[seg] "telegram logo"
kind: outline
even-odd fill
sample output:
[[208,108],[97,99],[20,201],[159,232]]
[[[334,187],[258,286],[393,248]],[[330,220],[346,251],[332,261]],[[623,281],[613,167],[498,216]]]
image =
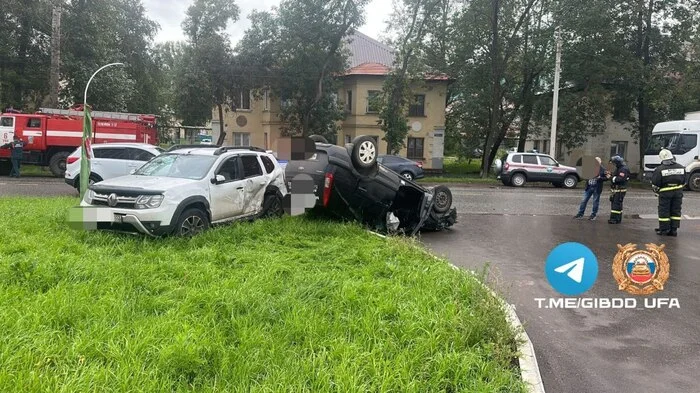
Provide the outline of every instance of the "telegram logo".
[[593,252],[587,247],[582,244],[573,242],[567,242],[559,245],[552,250],[546,260],[545,268],[545,272],[547,279],[552,287],[561,294],[568,296],[576,296],[585,292],[591,288],[597,279],[598,271],[598,266],[597,259]]

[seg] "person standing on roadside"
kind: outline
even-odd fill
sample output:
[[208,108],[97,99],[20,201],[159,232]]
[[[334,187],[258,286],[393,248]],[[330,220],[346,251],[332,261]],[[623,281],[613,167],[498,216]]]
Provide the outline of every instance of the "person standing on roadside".
[[588,220],[595,220],[598,212],[600,199],[603,189],[603,183],[607,178],[605,169],[602,165],[602,160],[600,157],[596,157],[599,167],[597,176],[590,179],[587,182],[583,198],[580,204],[578,213],[574,217],[574,219],[582,219],[584,215],[587,204],[591,197],[593,197],[593,203],[591,215]]
[[2,148],[11,148],[11,157],[12,169],[9,177],[20,177],[20,166],[23,155],[24,143],[19,136],[15,134],[13,138],[13,141],[2,146]]
[[623,203],[627,190],[627,186],[630,175],[630,169],[625,165],[623,157],[617,155],[611,158],[610,162],[616,166],[613,174],[608,173],[607,176],[611,181],[611,211],[610,218],[608,221],[609,224],[620,224],[622,220],[623,208]]
[[677,163],[671,151],[663,148],[658,155],[662,163],[654,171],[652,177],[652,184],[654,192],[658,195],[658,211],[659,227],[655,230],[658,235],[663,236],[677,236],[677,230],[680,226],[683,191],[686,176],[685,167]]

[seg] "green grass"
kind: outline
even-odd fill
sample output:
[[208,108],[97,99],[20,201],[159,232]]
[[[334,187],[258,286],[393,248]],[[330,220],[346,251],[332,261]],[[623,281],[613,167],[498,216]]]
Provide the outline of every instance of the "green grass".
[[0,267],[0,392],[104,392],[127,391],[158,392],[188,391],[213,392],[525,392],[517,369],[512,368],[514,337],[496,300],[471,276],[451,268],[446,262],[430,258],[412,240],[374,237],[356,225],[314,221],[299,217],[237,224],[215,229],[193,239],[149,239],[137,236],[68,230],[63,218],[76,199],[0,198],[1,228]]
[[482,162],[482,159],[473,159],[470,164],[469,159],[459,159],[455,157],[445,157],[444,164],[444,168],[445,174],[453,176],[464,175],[479,175]]

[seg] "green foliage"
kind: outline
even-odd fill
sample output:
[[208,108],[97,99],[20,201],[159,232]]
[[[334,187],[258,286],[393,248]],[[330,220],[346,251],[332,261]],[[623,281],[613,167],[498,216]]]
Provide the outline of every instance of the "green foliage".
[[47,0],[3,0],[0,16],[0,65],[0,112],[11,106],[17,109],[27,108],[31,110],[37,109],[48,92],[49,62],[48,49],[50,45],[51,23],[51,14],[50,5]]
[[140,0],[75,0],[67,4],[62,16],[62,63],[61,74],[67,85],[61,92],[61,101],[65,107],[82,102],[85,88],[89,78],[97,69],[106,64],[116,62],[123,62],[127,66],[110,68],[98,74],[91,84],[88,99],[95,110],[146,112],[156,113],[162,103],[158,101],[159,69],[153,62],[150,46],[158,27],[156,23],[146,18],[144,8]]
[[387,143],[387,154],[397,155],[403,147],[410,128],[408,124],[407,112],[408,98],[411,91],[405,76],[400,73],[395,71],[386,77],[383,87],[383,101],[379,115],[380,123],[382,129],[385,133],[384,139]]
[[359,226],[294,218],[243,223],[215,229],[192,239],[148,239],[136,236],[66,230],[65,213],[76,199],[17,198],[0,200],[0,214],[11,219],[0,226],[0,237],[11,240],[0,245],[0,392],[93,391],[127,390],[148,392],[279,391],[347,392],[360,391],[432,392],[526,392],[526,388],[512,364],[514,337],[499,302],[472,276],[452,269],[445,261],[429,257],[414,241],[397,238],[383,239],[370,234]]
[[270,12],[253,13],[251,17],[252,25],[239,45],[237,52],[245,55],[247,67],[255,66],[265,80],[265,84],[282,103],[280,119],[283,123],[283,133],[288,135],[299,134],[304,135],[319,134],[333,141],[337,135],[338,123],[345,115],[337,94],[341,84],[337,77],[343,74],[347,67],[347,53],[344,46],[345,39],[363,22],[363,10],[368,0],[283,0],[278,8]]

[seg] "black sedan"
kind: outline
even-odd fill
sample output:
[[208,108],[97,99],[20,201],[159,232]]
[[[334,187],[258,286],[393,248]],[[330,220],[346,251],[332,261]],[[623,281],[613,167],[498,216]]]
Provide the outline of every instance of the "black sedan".
[[318,212],[328,213],[334,216],[359,221],[380,232],[399,233],[414,235],[420,230],[440,230],[452,226],[456,221],[456,209],[452,207],[452,196],[449,188],[442,186],[431,188],[425,188],[378,163],[378,147],[376,142],[371,136],[359,136],[344,147],[329,144],[322,137],[311,136],[316,151],[306,152],[305,160],[292,160],[287,163],[285,176],[290,193],[286,204],[288,209],[295,210],[310,208]]

